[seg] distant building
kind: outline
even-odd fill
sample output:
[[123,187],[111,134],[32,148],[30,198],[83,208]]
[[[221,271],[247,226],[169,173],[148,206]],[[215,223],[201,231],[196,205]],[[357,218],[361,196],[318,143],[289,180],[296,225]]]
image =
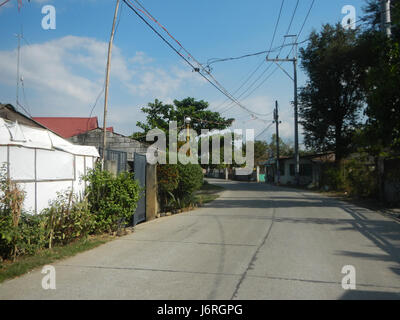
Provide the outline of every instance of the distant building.
[[[329,153],[309,155],[300,157],[300,185],[311,185],[316,187],[320,187],[321,173],[321,164],[329,162],[333,163],[335,160],[335,154],[332,152]],[[280,173],[280,183],[286,185],[296,185],[295,174],[295,161],[294,157],[280,157],[279,161]],[[266,171],[266,183],[278,183],[277,164],[276,159],[270,159],[265,163]]]

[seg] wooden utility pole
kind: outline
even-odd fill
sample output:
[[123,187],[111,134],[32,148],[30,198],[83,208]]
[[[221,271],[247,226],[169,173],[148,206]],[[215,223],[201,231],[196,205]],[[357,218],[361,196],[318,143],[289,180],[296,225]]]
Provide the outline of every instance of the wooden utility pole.
[[279,186],[280,182],[280,165],[279,161],[280,157],[279,131],[279,124],[281,123],[279,120],[278,101],[276,101],[276,106],[274,112],[274,122],[276,125],[276,145],[277,149],[276,156],[277,177],[277,183]]
[[[288,37],[297,38],[293,44],[294,48],[294,58],[279,59],[279,58],[274,59],[270,59],[267,57],[266,61],[271,61],[276,63],[279,68],[293,81],[294,85],[294,117],[295,125],[294,129],[295,135],[295,178],[297,186],[300,182],[300,168],[299,145],[299,141],[298,118],[298,91],[297,68],[298,58],[297,53],[298,49],[297,36],[295,35],[287,35],[284,37]],[[293,62],[294,70],[294,75],[293,77],[283,68],[281,66],[278,62]]]
[[106,122],[107,112],[108,102],[109,82],[110,74],[111,60],[113,43],[115,32],[116,19],[117,19],[120,1],[121,0],[117,0],[115,10],[112,28],[111,35],[109,43],[108,51],[107,66],[106,73],[105,90],[104,107],[103,130],[103,141],[102,164],[102,168],[104,169],[105,160],[106,148]]

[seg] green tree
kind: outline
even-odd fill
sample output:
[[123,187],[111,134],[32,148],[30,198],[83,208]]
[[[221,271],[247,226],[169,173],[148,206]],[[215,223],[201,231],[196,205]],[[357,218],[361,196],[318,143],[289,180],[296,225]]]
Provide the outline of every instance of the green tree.
[[397,86],[400,82],[400,54],[399,50],[400,28],[400,1],[392,1],[391,5],[392,21],[392,30],[393,36],[389,40],[380,30],[380,5],[378,0],[369,1],[365,10],[366,14],[364,20],[369,23],[367,27],[359,38],[358,43],[358,49],[361,54],[359,60],[360,68],[367,70],[365,80],[362,84],[365,95],[365,101],[367,105],[365,112],[367,120],[363,128],[357,132],[354,141],[355,144],[373,155],[377,155],[383,152],[400,152],[400,93]]
[[262,165],[268,160],[269,156],[269,146],[267,142],[265,141],[255,141],[254,146],[254,162],[255,166],[260,166]]
[[141,109],[146,115],[146,122],[137,122],[137,126],[142,129],[145,133],[136,133],[132,135],[132,137],[144,141],[145,139],[144,135],[151,129],[158,128],[167,133],[169,128],[169,121],[177,121],[178,128],[185,126],[184,121],[185,117],[189,117],[192,119],[190,127],[200,134],[202,129],[217,130],[222,130],[230,127],[234,120],[235,119],[227,119],[221,116],[220,113],[209,110],[209,104],[202,100],[198,101],[191,97],[181,100],[174,100],[173,104],[165,104],[157,99],[152,103],[148,103],[148,106]]
[[[294,154],[294,150],[293,146],[289,143],[285,142],[280,136],[279,141],[280,157],[283,156],[293,156]],[[268,145],[269,153],[274,157],[276,157],[277,151],[276,138],[276,134],[272,134],[271,141]]]
[[351,143],[352,134],[359,125],[360,114],[363,104],[363,93],[359,85],[365,73],[359,68],[356,30],[345,30],[339,23],[335,26],[326,24],[320,33],[313,31],[310,38],[310,42],[307,48],[300,50],[303,68],[308,76],[308,80],[305,86],[300,90],[299,101],[299,113],[305,132],[305,143],[307,147],[319,152],[334,151],[336,155],[336,160],[339,161],[348,153]]
[[[364,9],[365,14],[362,20],[367,23],[367,30],[372,31],[380,32],[381,24],[381,0],[366,0],[367,3]],[[391,0],[391,21],[393,38],[397,41],[400,39],[400,2],[395,0],[395,1]]]

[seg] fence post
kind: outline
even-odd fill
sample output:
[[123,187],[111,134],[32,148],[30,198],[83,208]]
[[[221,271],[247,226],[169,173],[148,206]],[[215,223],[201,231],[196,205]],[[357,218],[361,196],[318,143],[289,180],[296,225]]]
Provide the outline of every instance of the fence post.
[[146,221],[149,221],[155,219],[158,212],[158,204],[157,193],[158,188],[157,181],[157,165],[153,165],[147,164],[146,175]]

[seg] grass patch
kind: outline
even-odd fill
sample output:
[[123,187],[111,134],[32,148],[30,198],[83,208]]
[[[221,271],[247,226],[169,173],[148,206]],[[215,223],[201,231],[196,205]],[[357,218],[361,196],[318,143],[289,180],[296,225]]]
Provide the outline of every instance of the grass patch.
[[205,181],[204,182],[201,188],[200,187],[200,191],[220,191],[224,189],[223,187],[211,184],[209,182]]
[[62,259],[73,256],[77,254],[97,247],[115,238],[114,237],[105,235],[100,235],[98,236],[92,236],[87,239],[82,239],[66,245],[52,248],[53,249],[44,249],[35,255],[31,256],[19,257],[16,262],[6,261],[0,263],[0,283],[8,279],[14,278],[24,274],[36,268],[53,262]]
[[215,200],[219,197],[219,192],[225,189],[223,187],[211,184],[206,181],[204,181],[204,183],[199,191],[196,192],[195,195],[196,202],[200,204],[201,205],[211,202]]

